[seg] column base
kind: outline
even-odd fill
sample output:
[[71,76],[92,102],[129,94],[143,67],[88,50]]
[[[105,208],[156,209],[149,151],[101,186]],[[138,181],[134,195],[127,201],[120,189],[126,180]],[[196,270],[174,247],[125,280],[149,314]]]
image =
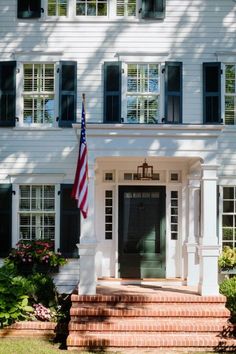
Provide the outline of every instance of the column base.
[[96,248],[97,244],[94,242],[90,242],[92,243],[83,243],[77,244],[77,246],[79,250],[79,254],[80,258],[79,261],[80,265],[79,270],[79,280],[78,291],[79,295],[95,295],[96,293],[96,285],[97,279],[96,281],[95,260]]
[[199,252],[200,262],[200,278],[198,288],[199,293],[204,296],[219,295],[218,274],[218,259],[220,251],[220,247],[218,246],[200,245],[198,248]]
[[199,262],[197,250],[198,245],[195,243],[188,243],[187,245],[186,243],[187,255],[187,261],[188,259],[187,268],[188,266],[187,273],[187,285],[190,286],[197,286],[199,282]]

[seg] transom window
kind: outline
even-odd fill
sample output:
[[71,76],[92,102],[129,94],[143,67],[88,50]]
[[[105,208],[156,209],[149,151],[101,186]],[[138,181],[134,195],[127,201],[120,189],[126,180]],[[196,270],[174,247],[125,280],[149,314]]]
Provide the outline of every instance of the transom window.
[[76,0],[76,15],[79,16],[107,16],[107,0]]
[[23,109],[24,123],[30,124],[33,123],[41,123],[41,124],[54,122],[55,100],[55,95],[54,64],[24,64],[24,78],[23,101]]
[[236,124],[236,65],[231,64],[225,66],[225,124],[232,124],[230,125]]
[[119,16],[125,17],[130,16],[136,16],[136,0],[117,0],[116,11],[116,15]]
[[222,246],[225,246],[236,247],[236,187],[224,187],[223,190],[223,204],[222,225]]
[[49,240],[55,240],[55,187],[51,185],[23,185],[19,187],[20,200],[19,198],[19,231],[20,239],[25,240],[45,239]]
[[128,64],[127,67],[127,123],[157,123],[159,118],[159,109],[160,83],[159,64]]
[[67,16],[67,0],[48,0],[48,16]]

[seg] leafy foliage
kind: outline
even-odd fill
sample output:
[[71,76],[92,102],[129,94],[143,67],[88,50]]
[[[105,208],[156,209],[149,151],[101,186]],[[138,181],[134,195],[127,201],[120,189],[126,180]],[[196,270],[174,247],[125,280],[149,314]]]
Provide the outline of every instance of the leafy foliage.
[[235,267],[236,267],[236,248],[230,248],[229,246],[225,246],[219,258],[219,265],[221,269],[227,269],[225,270],[231,269]]
[[30,269],[32,269],[32,272],[37,271],[37,265],[46,265],[52,268],[55,268],[61,265],[66,264],[66,259],[58,252],[54,252],[53,248],[55,244],[51,241],[39,240],[28,241],[22,240],[16,245],[18,247],[14,249],[13,248],[6,260],[7,263],[12,263],[20,269],[25,265],[30,265]]
[[29,304],[29,300],[28,289],[30,289],[30,282],[25,278],[16,274],[16,271],[13,265],[7,265],[0,268],[0,327],[10,324],[18,320],[23,320],[29,318],[29,314],[33,312],[33,308]]
[[24,276],[20,275],[16,267],[11,263],[3,266],[0,270],[0,328],[11,324],[16,321],[29,320],[29,319],[33,320],[38,319],[44,321],[62,321],[66,320],[69,312],[68,298],[61,295],[58,295],[54,284],[52,278],[48,275],[37,273],[32,274],[28,276]]
[[225,279],[220,285],[220,293],[226,296],[227,298],[226,306],[231,312],[232,321],[235,322],[236,322],[236,276],[233,277],[228,279]]

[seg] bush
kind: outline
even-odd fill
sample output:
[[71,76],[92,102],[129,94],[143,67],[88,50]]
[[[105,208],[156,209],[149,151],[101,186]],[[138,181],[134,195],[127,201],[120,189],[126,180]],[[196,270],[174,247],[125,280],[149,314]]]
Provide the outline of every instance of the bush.
[[233,268],[236,267],[236,248],[230,248],[229,246],[225,246],[219,258],[219,261],[218,261],[220,269],[223,270],[228,270]]
[[13,249],[9,255],[6,259],[6,263],[12,263],[20,269],[22,266],[29,265],[31,269],[37,269],[36,267],[39,265],[45,265],[50,267],[55,268],[61,265],[63,265],[67,262],[65,258],[58,252],[53,252],[54,243],[51,241],[42,240],[38,240],[28,241],[22,240],[16,244],[17,248]]
[[29,306],[29,301],[28,290],[26,290],[30,288],[30,282],[25,278],[17,275],[15,267],[12,265],[4,265],[0,270],[0,327],[12,324],[15,321],[28,319],[30,315],[33,311],[33,307]]
[[37,273],[27,276],[28,277],[20,275],[16,267],[12,264],[5,264],[0,270],[0,328],[11,324],[16,321],[29,320],[29,319],[33,320],[37,319],[45,321],[45,320],[50,321],[66,318],[67,314],[63,309],[63,304],[64,300],[62,296],[58,296],[55,286],[51,277],[47,275]]
[[236,321],[236,276],[233,277],[228,279],[225,279],[220,285],[220,293],[226,296],[227,300],[226,304],[227,308],[231,311],[231,317],[233,322],[235,323]]

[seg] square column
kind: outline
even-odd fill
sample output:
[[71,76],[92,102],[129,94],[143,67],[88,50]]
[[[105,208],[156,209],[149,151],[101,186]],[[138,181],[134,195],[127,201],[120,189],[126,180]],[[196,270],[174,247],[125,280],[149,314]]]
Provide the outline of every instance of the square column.
[[192,286],[197,286],[199,282],[199,258],[198,253],[199,231],[199,221],[200,199],[200,183],[199,176],[189,176],[188,191],[188,236],[186,245],[187,253],[187,285]]
[[94,174],[94,166],[89,166],[89,174],[88,197],[88,214],[86,219],[81,218],[81,227],[80,242],[77,246],[79,250],[79,257],[80,255],[79,264],[80,265],[79,272],[79,282],[78,291],[79,295],[92,295],[96,294],[96,277],[95,260],[97,243],[95,233],[95,212],[94,208],[95,204],[95,195],[94,191],[95,187]]
[[201,197],[201,236],[199,246],[200,268],[200,276],[198,289],[201,295],[219,295],[218,276],[218,258],[220,249],[217,234],[217,165],[210,165],[202,164]]

